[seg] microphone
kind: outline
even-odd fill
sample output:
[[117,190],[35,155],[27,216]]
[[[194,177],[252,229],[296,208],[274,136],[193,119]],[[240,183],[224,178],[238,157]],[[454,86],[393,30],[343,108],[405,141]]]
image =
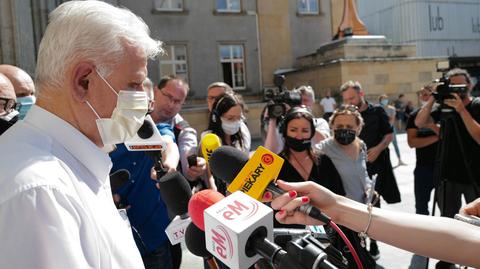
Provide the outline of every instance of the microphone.
[[126,169],[120,169],[110,174],[110,183],[111,187],[112,195],[116,193],[120,187],[124,185],[130,178],[130,172]]
[[262,257],[267,259],[271,263],[282,269],[285,268],[304,268],[289,257],[287,252],[273,242],[273,213],[272,209],[247,195],[239,191],[237,191],[205,209],[204,213],[205,229],[205,241],[207,250],[230,268],[236,269],[243,268],[247,268],[255,263]]
[[214,151],[222,145],[220,138],[215,134],[211,133],[207,133],[209,134],[204,135],[202,139],[201,140],[201,146],[203,158],[208,162],[211,155]]
[[204,222],[204,210],[212,205],[225,198],[224,195],[216,191],[209,189],[205,189],[194,194],[191,198],[188,204],[188,212],[190,216],[192,221],[201,231],[205,231]]
[[166,143],[164,139],[163,139],[154,122],[150,115],[146,115],[145,119],[142,125],[135,135],[135,136],[125,141],[124,143],[128,151],[158,151],[163,152],[166,148]]
[[[249,159],[247,155],[234,147],[222,146],[213,152],[209,161],[209,164],[212,174],[219,179],[225,181],[229,186],[227,191],[232,192],[239,190],[258,200],[262,199],[265,190],[271,191],[275,197],[286,192],[279,188],[274,182],[278,176],[284,161],[281,157],[261,146],[259,146],[251,158]],[[321,221],[326,224],[330,223],[330,218],[324,214],[318,209],[309,204],[305,204],[296,209],[311,217]]]
[[217,269],[218,265],[210,252],[206,249],[205,238],[205,233],[196,225],[192,222],[187,226],[185,234],[185,243],[188,250],[193,254],[200,257],[204,258],[211,269]]
[[191,190],[188,182],[184,176],[176,171],[171,173],[167,173],[158,180],[160,193],[162,198],[166,205],[169,212],[180,217],[174,218],[164,231],[166,233],[172,245],[174,245],[180,242],[184,239],[186,227],[190,224],[191,221],[188,215],[188,203],[191,197]]

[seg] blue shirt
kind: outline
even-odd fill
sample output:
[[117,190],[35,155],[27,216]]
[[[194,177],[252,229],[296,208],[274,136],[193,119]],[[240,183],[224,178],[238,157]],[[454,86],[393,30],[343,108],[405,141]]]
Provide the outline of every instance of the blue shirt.
[[[133,230],[133,235],[141,254],[144,255],[154,251],[165,244],[166,244],[168,239],[166,235],[165,230],[170,222],[166,206],[161,197],[159,192],[150,176],[153,165],[153,160],[143,152],[137,151],[128,151],[123,144],[118,144],[116,150],[109,154],[113,163],[112,172],[122,169],[127,169],[131,175],[130,180],[116,192],[122,197],[122,204],[130,207],[127,211],[130,223],[137,231]],[[167,124],[158,124],[157,127],[162,135],[167,135],[175,139],[172,128]]]

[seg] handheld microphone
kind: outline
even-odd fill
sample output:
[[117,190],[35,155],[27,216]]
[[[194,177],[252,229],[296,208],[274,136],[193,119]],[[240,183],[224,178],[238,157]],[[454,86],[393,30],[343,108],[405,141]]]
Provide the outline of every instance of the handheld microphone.
[[220,139],[217,135],[212,133],[207,133],[209,134],[204,135],[202,139],[201,140],[201,146],[203,158],[208,162],[211,155],[217,148],[221,147],[222,144]]
[[205,241],[207,249],[217,258],[229,267],[234,269],[247,268],[255,263],[262,257],[267,259],[279,268],[304,268],[288,256],[287,252],[273,242],[273,213],[272,209],[247,195],[238,191],[210,206],[204,211],[205,231]]
[[210,252],[206,249],[205,238],[205,233],[200,229],[192,222],[187,226],[185,234],[185,243],[188,250],[193,254],[200,257],[204,258],[211,269],[217,269],[218,265]]
[[120,187],[122,187],[130,178],[130,172],[126,169],[120,169],[110,174],[110,183],[111,187],[112,195],[116,193]]
[[205,189],[194,194],[190,199],[188,206],[188,212],[190,216],[192,221],[200,230],[205,231],[204,222],[204,210],[226,197],[224,195],[216,191],[209,189]]
[[158,151],[163,152],[166,148],[166,143],[165,141],[156,127],[154,122],[150,115],[147,115],[142,125],[135,135],[135,136],[131,138],[124,142],[125,145],[128,151]]
[[173,219],[171,223],[167,227],[165,231],[172,245],[174,245],[184,240],[185,230],[191,221],[188,215],[188,203],[191,197],[191,190],[188,182],[182,174],[176,171],[171,173],[167,173],[158,180],[160,193],[162,198],[166,205],[169,212],[174,215],[178,215],[179,217]]
[[[261,146],[257,148],[250,160],[247,155],[234,147],[222,146],[213,152],[209,161],[209,165],[213,175],[219,179],[224,181],[229,184],[228,191],[233,192],[239,190],[258,200],[262,199],[265,190],[271,191],[275,197],[286,192],[275,185],[275,181],[281,169],[284,160],[281,157]],[[326,224],[330,223],[330,218],[324,214],[318,209],[309,204],[305,204],[297,209],[311,217],[321,221]]]

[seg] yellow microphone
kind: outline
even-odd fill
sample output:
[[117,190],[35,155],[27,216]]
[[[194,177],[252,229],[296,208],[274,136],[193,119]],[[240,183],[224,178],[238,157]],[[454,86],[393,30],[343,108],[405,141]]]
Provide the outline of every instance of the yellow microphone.
[[283,158],[263,147],[259,146],[255,152],[243,167],[228,187],[228,191],[232,193],[238,190],[243,192],[257,200],[261,200],[264,193],[268,186],[277,179],[284,162]]
[[207,162],[208,163],[210,157],[213,152],[214,151],[222,145],[220,138],[215,134],[211,133],[207,133],[209,134],[204,135],[202,139],[201,140],[201,148],[203,157]]

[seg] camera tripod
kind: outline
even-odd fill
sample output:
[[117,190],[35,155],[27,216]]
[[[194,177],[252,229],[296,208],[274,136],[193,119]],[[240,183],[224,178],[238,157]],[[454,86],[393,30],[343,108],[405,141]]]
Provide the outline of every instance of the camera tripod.
[[[458,145],[468,180],[468,184],[472,186],[476,194],[480,196],[480,188],[474,176],[473,172],[469,163],[472,160],[467,160],[466,149],[465,143],[461,139],[461,134],[458,121],[457,112],[449,108],[448,112],[443,112],[446,110],[442,110],[441,114],[440,123],[441,127],[439,137],[440,135],[440,142],[436,157],[434,175],[434,183],[435,187],[434,194],[434,200],[432,206],[431,215],[434,216],[437,202],[441,207],[440,211],[443,215],[446,210],[447,192],[447,186],[449,179],[445,175],[446,169],[452,169],[447,164],[447,156],[451,155],[450,149],[447,144],[447,136],[451,136],[454,135],[456,139],[455,143]],[[441,205],[438,201],[439,194],[443,201]],[[429,260],[427,257],[426,268],[428,268]]]

